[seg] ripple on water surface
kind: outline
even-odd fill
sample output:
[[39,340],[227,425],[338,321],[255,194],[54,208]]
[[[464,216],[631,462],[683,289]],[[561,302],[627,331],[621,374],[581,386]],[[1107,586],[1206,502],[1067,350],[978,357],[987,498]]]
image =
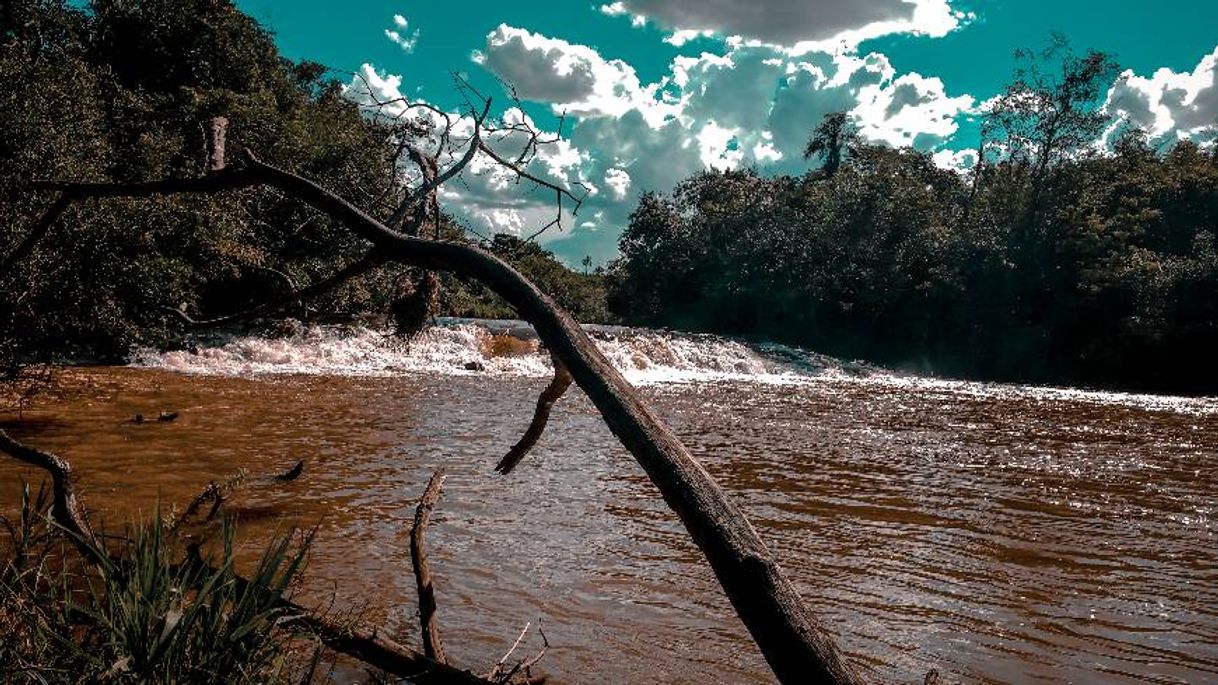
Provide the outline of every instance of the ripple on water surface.
[[[1213,399],[1180,399],[909,379],[875,372],[863,377],[818,358],[795,367],[739,342],[690,338],[640,344],[618,334],[600,344],[618,346],[611,359],[634,367],[652,403],[750,515],[797,585],[848,653],[880,681],[917,682],[930,666],[966,682],[1209,682],[1218,680],[1218,555],[1212,518],[1218,481],[1211,466],[1218,441]],[[526,621],[541,619],[554,646],[544,663],[559,681],[725,683],[772,682],[766,668],[700,556],[639,469],[578,392],[561,400],[539,448],[509,477],[494,476],[491,467],[527,422],[547,370],[541,355],[529,355],[471,374],[458,366],[481,349],[477,331],[459,329],[435,348],[398,351],[394,369],[372,373],[379,342],[363,349],[364,372],[269,373],[316,362],[288,349],[274,359],[246,347],[182,356],[195,376],[154,369],[93,369],[67,374],[78,391],[46,404],[8,428],[75,461],[88,502],[111,519],[152,510],[157,500],[184,502],[209,480],[239,468],[272,472],[303,457],[306,477],[281,490],[249,493],[233,506],[246,514],[250,551],[286,520],[322,526],[304,588],[309,596],[356,608],[415,643],[414,592],[403,531],[432,468],[443,466],[451,473],[428,540],[450,652],[460,664],[481,668],[496,662]],[[165,408],[182,413],[174,424],[135,426],[128,417]],[[0,463],[3,502],[17,501],[13,466]],[[355,369],[337,337],[327,363]],[[175,368],[172,356],[144,359],[145,364]]]

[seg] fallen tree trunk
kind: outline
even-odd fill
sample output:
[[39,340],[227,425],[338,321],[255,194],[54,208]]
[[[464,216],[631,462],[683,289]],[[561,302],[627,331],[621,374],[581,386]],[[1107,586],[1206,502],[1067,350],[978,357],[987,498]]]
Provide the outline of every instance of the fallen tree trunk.
[[408,266],[461,273],[477,278],[512,305],[536,329],[541,340],[562,363],[603,416],[607,425],[643,468],[706,557],[725,592],[778,679],[784,683],[862,683],[861,677],[842,657],[830,635],[820,626],[747,518],[665,424],[649,410],[638,393],[595,346],[576,321],[545,294],[506,263],[483,250],[467,244],[426,239],[394,232],[355,206],[306,178],[262,162],[247,151],[244,168],[230,167],[206,177],[127,184],[52,182],[34,182],[37,188],[62,191],[67,198],[134,197],[183,192],[211,193],[262,184],[272,186],[346,224],[354,233],[372,243],[381,256]]

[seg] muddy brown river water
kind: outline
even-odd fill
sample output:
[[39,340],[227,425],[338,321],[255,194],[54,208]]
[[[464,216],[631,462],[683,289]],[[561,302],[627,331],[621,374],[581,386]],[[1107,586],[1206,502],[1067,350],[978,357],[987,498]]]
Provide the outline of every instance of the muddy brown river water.
[[[876,372],[859,376],[800,358],[790,349],[752,348],[717,339],[644,334],[613,338],[602,345],[749,515],[817,614],[873,680],[916,683],[931,666],[962,682],[1218,683],[1218,549],[1214,520],[1218,491],[1218,400],[1169,398],[933,381]],[[406,642],[417,645],[416,602],[405,533],[417,498],[435,467],[450,474],[428,538],[448,656],[462,666],[483,671],[501,656],[526,622],[541,622],[552,646],[542,665],[560,683],[773,683],[773,679],[700,555],[639,468],[578,391],[561,400],[540,445],[511,476],[496,476],[492,466],[528,422],[536,393],[546,382],[542,355],[489,360],[483,373],[459,369],[486,335],[466,324],[405,350],[385,348],[370,332],[313,332],[290,341],[242,340],[189,354],[145,355],[142,368],[90,368],[69,373],[69,399],[48,400],[22,415],[0,416],[14,436],[67,457],[77,468],[86,504],[112,526],[164,503],[186,501],[208,482],[243,467],[253,473],[278,471],[304,458],[305,476],[284,488],[250,490],[235,502],[247,555],[285,525],[321,525],[302,590],[306,598],[360,611]],[[36,476],[0,460],[0,502],[7,511],[18,498],[18,475]],[[134,425],[131,416],[179,411],[176,422]]]

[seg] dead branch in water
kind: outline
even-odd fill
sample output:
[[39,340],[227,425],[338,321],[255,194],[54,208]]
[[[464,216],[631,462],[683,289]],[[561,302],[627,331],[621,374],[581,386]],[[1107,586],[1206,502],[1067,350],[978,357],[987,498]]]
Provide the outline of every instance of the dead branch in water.
[[26,445],[10,437],[4,430],[0,428],[0,449],[18,460],[46,471],[52,479],[53,501],[51,513],[55,522],[68,533],[71,540],[86,559],[95,563],[100,561],[94,550],[101,549],[75,493],[75,477],[69,462],[58,456]]
[[[569,314],[505,262],[478,247],[396,232],[315,182],[261,161],[247,148],[241,167],[228,166],[202,178],[129,183],[79,183],[67,181],[34,181],[34,188],[63,192],[62,200],[110,197],[140,197],[178,193],[213,193],[259,185],[271,186],[347,225],[354,233],[368,241],[382,258],[426,270],[448,271],[478,279],[514,307],[537,330],[538,336],[598,409],[609,428],[637,460],[708,560],[722,587],[778,679],[784,683],[861,683],[861,676],[843,659],[831,635],[819,624],[747,518],[670,429],[646,405],[639,394],[613,366]],[[495,161],[533,182],[544,182],[474,138],[470,143]],[[41,219],[38,225],[53,223],[54,216]],[[423,186],[436,184],[447,171]],[[57,201],[51,212],[63,209]]]
[[[245,470],[241,468],[236,474],[221,482],[212,481],[197,495],[189,503],[182,514],[171,518],[166,532],[175,533],[182,527],[186,525],[209,523],[214,520],[224,502],[234,491],[251,482]],[[284,473],[260,477],[252,482],[263,484],[284,483],[296,480],[302,473],[304,468],[304,461],[300,460]],[[194,520],[203,506],[211,504],[207,514],[200,519]]]
[[501,460],[495,467],[496,471],[505,475],[511,472],[537,443],[544,431],[553,406],[569,387],[573,380],[571,375],[557,355],[552,355],[554,374],[549,384],[539,395],[532,421],[521,438]]
[[417,506],[413,524],[410,531],[410,548],[413,570],[416,580],[419,604],[419,616],[425,655],[441,663],[447,663],[439,632],[436,617],[437,607],[429,565],[424,551],[424,534],[432,512],[440,496],[445,476],[443,470],[437,470],[432,476]]

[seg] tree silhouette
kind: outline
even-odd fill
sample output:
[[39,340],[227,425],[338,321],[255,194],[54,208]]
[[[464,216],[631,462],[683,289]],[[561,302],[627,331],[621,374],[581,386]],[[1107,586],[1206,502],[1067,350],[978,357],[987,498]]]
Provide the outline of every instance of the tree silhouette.
[[983,126],[983,145],[997,146],[1011,160],[1030,165],[1034,184],[1038,190],[1048,168],[1094,141],[1109,121],[1109,114],[1103,110],[1103,96],[1112,83],[1119,67],[1111,55],[1093,50],[1079,56],[1072,51],[1066,38],[1055,33],[1046,47],[1039,51],[1019,50],[1015,55],[1019,63],[1014,74],[1014,79],[988,109]]
[[859,140],[857,129],[846,112],[840,111],[827,114],[814,131],[803,151],[804,158],[820,157],[824,160],[822,168],[828,176],[832,176],[840,167],[845,152],[849,152]]

